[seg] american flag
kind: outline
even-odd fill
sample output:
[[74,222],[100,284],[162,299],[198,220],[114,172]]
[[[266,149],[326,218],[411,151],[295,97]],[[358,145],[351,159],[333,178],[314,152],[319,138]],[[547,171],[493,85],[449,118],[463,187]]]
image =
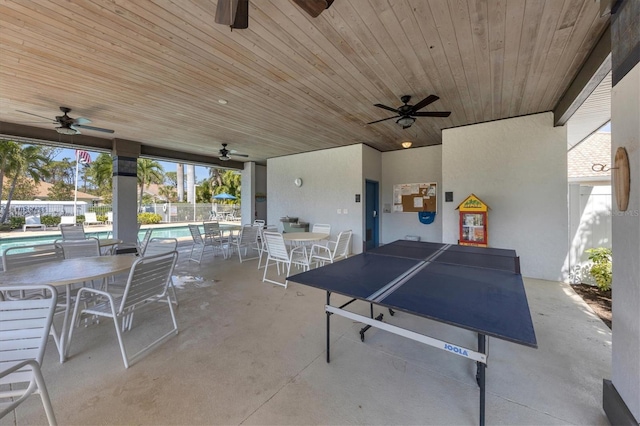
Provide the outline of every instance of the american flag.
[[76,153],[77,161],[82,164],[90,164],[91,162],[91,158],[90,154],[86,151],[82,150],[76,150]]

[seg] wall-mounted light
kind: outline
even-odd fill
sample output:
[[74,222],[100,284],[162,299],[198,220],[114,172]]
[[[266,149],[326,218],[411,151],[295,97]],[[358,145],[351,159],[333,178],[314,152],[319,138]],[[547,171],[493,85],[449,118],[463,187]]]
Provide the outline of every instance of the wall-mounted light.
[[412,146],[412,142],[410,141],[406,141],[401,143],[402,147],[406,149],[410,148]]

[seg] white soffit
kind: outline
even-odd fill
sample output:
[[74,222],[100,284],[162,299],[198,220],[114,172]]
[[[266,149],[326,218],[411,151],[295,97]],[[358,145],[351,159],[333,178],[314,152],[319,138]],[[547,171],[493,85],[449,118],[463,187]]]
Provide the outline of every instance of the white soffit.
[[612,74],[610,71],[607,75],[575,113],[567,122],[567,136],[568,150],[572,148],[605,124],[611,120],[611,88]]

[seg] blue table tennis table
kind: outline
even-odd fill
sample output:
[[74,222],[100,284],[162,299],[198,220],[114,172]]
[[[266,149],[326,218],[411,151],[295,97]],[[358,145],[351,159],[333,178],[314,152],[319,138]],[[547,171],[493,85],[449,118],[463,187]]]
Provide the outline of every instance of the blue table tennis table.
[[[520,269],[519,259],[514,250],[498,249],[425,242],[399,240],[344,260],[289,277],[291,281],[321,289],[326,291],[327,362],[330,362],[330,316],[335,314],[366,324],[360,332],[362,341],[367,329],[373,326],[477,362],[476,380],[480,389],[480,424],[485,425],[485,370],[488,358],[487,337],[493,337],[537,349],[537,343]],[[383,314],[374,317],[373,304],[389,309],[391,316],[397,311],[441,322],[477,333],[477,351],[382,322]],[[370,302],[370,317],[345,310],[347,306],[358,300]],[[352,299],[341,306],[333,306],[330,299],[333,292]]]

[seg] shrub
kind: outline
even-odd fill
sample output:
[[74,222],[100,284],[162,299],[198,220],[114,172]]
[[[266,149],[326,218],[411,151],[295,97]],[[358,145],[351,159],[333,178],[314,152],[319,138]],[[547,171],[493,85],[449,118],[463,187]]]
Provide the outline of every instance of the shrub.
[[11,229],[15,229],[22,228],[25,223],[25,217],[10,217],[9,222],[10,227]]
[[162,219],[161,215],[153,213],[148,213],[144,212],[146,213],[139,213],[138,216],[138,222],[142,224],[156,224],[160,223]]
[[60,216],[43,215],[40,219],[42,224],[46,225],[48,227],[54,227],[59,225],[60,221]]
[[595,279],[597,287],[602,291],[607,291],[611,289],[612,277],[612,250],[609,248],[600,247],[586,250],[589,254],[589,258],[593,263],[590,269],[590,274]]
[[107,216],[105,215],[96,215],[97,220],[102,222],[106,222],[107,220]]

